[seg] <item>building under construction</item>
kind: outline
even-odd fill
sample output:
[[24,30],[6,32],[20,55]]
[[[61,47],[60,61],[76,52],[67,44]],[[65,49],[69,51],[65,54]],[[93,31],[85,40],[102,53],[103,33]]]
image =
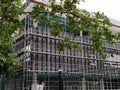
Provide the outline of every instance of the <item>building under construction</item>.
[[[83,34],[85,33],[81,33],[81,35],[77,37],[73,37],[69,32],[65,32],[56,37],[51,36],[50,33],[49,27],[42,24],[43,23],[38,23],[36,27],[34,24],[29,18],[25,17],[22,21],[23,22],[25,26],[24,30],[20,30],[19,32],[19,36],[17,37],[15,41],[14,48],[18,56],[17,59],[18,60],[22,63],[22,66],[16,70],[14,77],[9,80],[8,81],[6,85],[5,90],[120,90],[120,42],[115,43],[117,44],[111,45],[107,44],[105,40],[103,40],[103,48],[104,50],[107,54],[107,60],[102,60],[102,56],[98,53],[93,53],[92,50],[92,46],[91,48],[92,43],[89,36]],[[57,50],[57,44],[62,38],[66,37],[66,36],[71,38],[71,40],[75,42],[80,45],[81,45],[82,49],[83,50],[70,50],[66,48],[62,51]],[[112,30],[114,31],[120,30],[118,27],[113,27]],[[61,19],[61,23],[65,23],[62,17]],[[30,2],[29,5],[31,4]]]

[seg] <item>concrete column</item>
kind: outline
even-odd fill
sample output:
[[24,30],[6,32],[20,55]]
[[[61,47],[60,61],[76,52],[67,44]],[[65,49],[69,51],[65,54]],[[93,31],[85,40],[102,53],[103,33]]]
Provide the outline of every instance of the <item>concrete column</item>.
[[36,70],[35,66],[36,68],[35,64],[36,64],[35,60],[36,54],[32,54],[32,61],[33,59],[32,66],[32,71],[33,69],[32,74],[32,86],[31,90],[37,90],[37,72],[34,70]]
[[104,81],[102,77],[100,80],[100,90],[104,90]]
[[37,76],[36,72],[33,72],[32,81],[32,90],[37,90]]
[[86,82],[84,76],[82,79],[82,90],[86,90]]

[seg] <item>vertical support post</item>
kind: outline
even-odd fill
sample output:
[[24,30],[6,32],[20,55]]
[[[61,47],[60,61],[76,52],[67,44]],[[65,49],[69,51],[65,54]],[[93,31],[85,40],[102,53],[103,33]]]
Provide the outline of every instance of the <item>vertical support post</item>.
[[[84,64],[85,60],[82,59],[82,71],[83,75],[82,80],[82,90],[86,90],[86,83],[84,75],[85,77],[85,68],[86,70],[85,63]],[[83,44],[83,38],[84,40],[83,36],[83,32],[81,30],[80,34],[81,40],[81,47],[83,47],[82,42]],[[82,49],[82,53],[81,54],[83,58],[84,56],[84,51]]]
[[104,82],[102,77],[100,80],[100,90],[104,90]]
[[37,76],[36,72],[33,72],[32,81],[32,90],[37,90]]
[[6,85],[5,80],[5,75],[0,75],[0,90],[5,90],[5,83]]
[[27,25],[27,16],[26,14],[25,21],[24,26],[25,24],[24,31],[24,36],[25,40],[24,38],[24,44],[23,48],[25,48],[24,51],[25,52],[24,55],[23,65],[22,69],[23,67],[23,72],[22,85],[22,90],[24,90],[25,86],[25,76],[24,78],[25,74],[25,62],[26,54],[25,56],[26,50],[25,46],[26,48],[26,37]]
[[35,60],[36,55],[34,54],[32,54],[32,61],[33,59],[32,66],[32,71],[33,69],[32,76],[32,90],[37,90],[37,72],[35,70],[35,66],[36,68],[35,63],[36,63]]
[[82,77],[82,90],[86,90],[86,82],[84,77]]
[[[34,57],[39,57],[35,54],[31,54],[33,55],[31,57],[33,62],[32,63],[32,71],[33,69],[32,76],[32,90],[37,90],[37,72],[35,71],[36,69],[36,64],[35,66],[36,62],[36,58]],[[34,26],[34,28],[37,26],[37,25],[38,24],[33,22]],[[34,41],[33,43],[34,39],[32,42],[33,44],[31,45],[35,46],[36,43]],[[35,48],[35,47],[34,46],[34,48]]]
[[63,85],[63,77],[62,76],[63,70],[59,70],[58,73],[59,87],[58,85],[59,89],[60,90],[64,90]]

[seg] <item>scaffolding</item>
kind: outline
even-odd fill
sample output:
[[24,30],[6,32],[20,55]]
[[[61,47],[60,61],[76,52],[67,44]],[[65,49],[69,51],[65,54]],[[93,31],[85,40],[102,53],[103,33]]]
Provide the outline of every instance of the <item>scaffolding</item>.
[[[55,37],[50,35],[50,33],[49,26],[47,26],[42,22],[41,21],[37,23],[37,27],[34,23],[32,19],[24,15],[22,22],[25,25],[24,29],[19,31],[19,35],[16,39],[14,43],[14,49],[17,54],[17,59],[22,65],[22,66],[16,69],[16,72],[13,77],[8,80],[6,86],[5,85],[5,90],[120,90],[120,59],[119,61],[120,55],[120,42],[116,42],[118,43],[112,45],[108,44],[104,39],[103,41],[103,50],[108,54],[106,60],[102,60],[100,53],[93,53],[92,50],[92,42],[89,35],[84,35],[82,31],[80,35],[80,36],[75,37],[68,32],[68,30]],[[70,50],[66,48],[65,47],[63,51],[59,51],[57,48],[57,43],[65,37],[68,37],[82,47],[82,50]],[[27,1],[23,6],[26,12],[27,11],[31,11],[28,9],[34,7],[34,3],[41,4],[39,5],[45,6],[50,9],[50,5],[47,3],[43,3],[39,1],[45,1],[43,0],[27,0]],[[64,24],[67,22],[64,18],[56,18],[57,22]],[[55,19],[49,17],[49,19],[55,21]],[[118,27],[120,26],[116,25],[112,24],[112,25]],[[0,84],[1,84],[2,80],[1,78],[0,80]],[[0,88],[2,87],[4,86],[0,85]]]
[[[108,53],[107,60],[102,60],[101,55],[98,53],[93,53],[92,50],[91,45],[92,47],[92,41],[90,40],[90,36],[85,36],[81,34],[80,36],[76,37],[74,37],[68,32],[67,31],[55,37],[50,35],[50,32],[49,27],[42,24],[38,24],[38,26],[34,27],[33,23],[30,23],[30,19],[26,18],[23,21],[25,25],[25,26],[24,30],[20,30],[19,33],[19,37],[17,37],[15,42],[14,47],[15,50],[18,55],[17,60],[19,60],[22,64],[22,66],[17,69],[16,68],[16,73],[15,73],[13,78],[9,79],[7,82],[6,89],[4,90],[119,90],[120,88],[120,59],[119,61],[120,55],[120,42],[117,42],[117,43],[113,45],[109,45],[104,39],[103,41],[104,45],[103,48],[106,53]],[[57,43],[66,36],[71,38],[71,40],[75,42],[80,45],[81,45],[82,49],[83,50],[70,50],[66,48],[62,51],[57,50]]]

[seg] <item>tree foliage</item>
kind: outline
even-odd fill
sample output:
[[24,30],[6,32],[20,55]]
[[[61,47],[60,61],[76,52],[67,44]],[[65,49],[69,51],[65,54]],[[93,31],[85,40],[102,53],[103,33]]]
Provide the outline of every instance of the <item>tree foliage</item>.
[[11,73],[12,73],[13,68],[19,65],[18,64],[18,63],[15,58],[15,55],[12,48],[13,44],[14,37],[16,32],[18,29],[19,28],[21,27],[20,16],[22,12],[21,5],[21,0],[1,0],[0,3],[0,74],[3,74],[7,76]]
[[[52,35],[55,36],[59,35],[61,32],[62,34],[64,30],[65,32],[65,28],[69,28],[70,30],[69,34],[70,33],[75,36],[79,36],[81,31],[84,32],[88,32],[91,38],[92,42],[92,48],[93,52],[97,52],[101,53],[103,58],[107,57],[102,48],[103,44],[102,41],[103,37],[105,39],[107,43],[112,44],[116,42],[120,37],[120,33],[112,33],[112,30],[111,32],[110,28],[112,25],[112,24],[107,16],[104,15],[104,13],[96,12],[91,13],[83,9],[78,8],[77,5],[80,5],[81,2],[85,0],[60,0],[58,3],[57,0],[49,0],[50,4],[51,4],[51,8],[46,8],[45,6],[37,5],[36,5],[31,13],[31,15],[33,18],[37,18],[38,22],[40,20],[47,24],[48,25],[50,25],[50,30]],[[71,41],[69,37],[66,37],[66,38],[59,42],[58,46],[60,50],[62,50],[66,47],[70,49],[73,49],[73,47],[77,47],[77,49],[81,47],[77,45],[77,44]],[[50,22],[52,21],[48,18],[40,16],[37,16],[41,13],[43,13],[43,11],[46,16],[48,15],[55,18],[61,17],[65,16],[67,23],[66,22],[65,27],[61,27],[61,24],[57,22]],[[71,43],[73,44],[70,44]]]
[[[50,29],[52,35],[56,36],[64,32],[68,27],[70,30],[69,34],[70,33],[75,36],[79,36],[81,31],[87,32],[90,34],[92,42],[93,50],[99,52],[105,57],[105,55],[102,50],[102,40],[103,36],[104,38],[107,42],[111,44],[115,43],[116,40],[120,39],[120,33],[113,34],[111,30],[110,29],[111,25],[110,21],[108,17],[103,14],[105,13],[96,12],[92,14],[89,12],[85,10],[79,8],[76,6],[85,0],[60,0],[58,1],[61,1],[56,3],[57,0],[49,0],[49,1],[51,4],[50,8],[44,6],[38,5],[35,6],[30,14],[31,18],[32,18],[39,21],[39,20],[43,22],[47,25],[49,25]],[[18,65],[18,63],[15,59],[15,55],[12,50],[13,40],[15,33],[18,29],[19,28],[21,27],[20,16],[23,12],[22,8],[21,7],[21,0],[1,0],[0,3],[0,70],[1,70],[0,74],[6,74],[10,72],[14,67]],[[77,44],[72,41],[69,37],[66,37],[58,43],[58,49],[61,50],[62,50],[67,47],[67,48],[72,49],[80,49],[81,47]],[[61,25],[59,22],[51,22],[51,18],[47,16],[50,16],[55,19],[65,16],[66,22],[63,26],[62,28]],[[44,16],[42,15],[39,14],[44,14]]]

